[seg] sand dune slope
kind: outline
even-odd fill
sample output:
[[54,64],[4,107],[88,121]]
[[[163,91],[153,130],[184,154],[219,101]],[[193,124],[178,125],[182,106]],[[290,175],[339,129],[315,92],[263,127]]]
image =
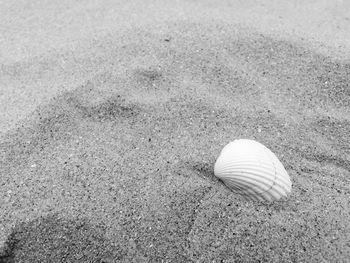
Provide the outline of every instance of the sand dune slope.
[[[7,262],[90,262],[328,262],[345,262],[350,256],[350,111],[350,65],[323,55],[294,42],[282,40],[245,27],[218,22],[167,22],[158,30],[136,27],[124,35],[112,34],[91,45],[89,52],[68,63],[94,66],[88,76],[59,94],[48,103],[39,107],[19,125],[2,136],[0,144],[0,200],[3,247],[0,261]],[[271,149],[284,164],[293,182],[293,190],[289,199],[269,204],[243,201],[213,177],[213,165],[223,145],[237,138],[256,139]],[[51,73],[56,69],[55,57],[45,57],[34,65],[25,65],[22,76],[34,74],[44,67]]]

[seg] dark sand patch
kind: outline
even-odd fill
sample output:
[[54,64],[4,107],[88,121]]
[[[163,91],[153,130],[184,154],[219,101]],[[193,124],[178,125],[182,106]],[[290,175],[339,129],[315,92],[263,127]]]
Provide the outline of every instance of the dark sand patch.
[[[163,36],[140,30],[125,38],[125,43],[101,42],[99,63],[103,64],[106,72],[94,75],[73,90],[56,97],[50,104],[37,109],[36,113],[15,130],[9,132],[1,139],[0,180],[0,194],[2,214],[0,220],[11,248],[2,258],[24,260],[26,254],[53,260],[67,253],[72,256],[72,261],[87,249],[92,253],[87,262],[102,259],[118,262],[153,262],[162,261],[175,262],[250,261],[295,262],[345,261],[350,255],[349,162],[348,86],[350,73],[348,65],[317,54],[296,44],[274,39],[248,31],[232,31],[230,25],[180,24],[167,29],[172,40],[165,42]],[[249,138],[259,140],[276,153],[286,167],[293,182],[293,191],[289,199],[271,204],[247,202],[233,194],[214,178],[211,169],[223,145],[236,138]],[[31,249],[42,246],[45,235],[51,240],[47,249]],[[79,218],[84,218],[83,232],[78,231]],[[92,250],[86,244],[91,236]],[[54,250],[56,242],[64,248]],[[37,219],[48,214],[47,219]],[[80,244],[72,249],[72,243]]]
[[5,255],[1,258],[2,262],[80,262],[110,262],[123,258],[123,252],[120,247],[110,242],[105,236],[105,226],[99,225],[93,225],[79,218],[69,219],[63,218],[58,215],[52,215],[46,217],[42,217],[30,222],[24,222],[16,226],[7,241]]

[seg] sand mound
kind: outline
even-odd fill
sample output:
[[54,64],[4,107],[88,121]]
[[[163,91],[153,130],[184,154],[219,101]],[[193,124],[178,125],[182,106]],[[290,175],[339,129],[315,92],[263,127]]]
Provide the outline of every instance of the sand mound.
[[[166,33],[155,33],[151,30],[138,28],[124,36],[112,35],[91,47],[91,53],[83,55],[77,63],[91,65],[100,70],[57,96],[47,105],[40,107],[17,127],[4,135],[0,143],[0,178],[1,221],[4,243],[1,261],[6,262],[42,261],[47,262],[69,261],[92,262],[252,262],[256,261],[301,262],[341,261],[350,258],[350,210],[349,206],[350,190],[350,128],[349,101],[350,65],[323,56],[297,44],[270,37],[242,27],[231,30],[232,26],[224,23],[169,23]],[[226,189],[213,175],[213,165],[222,147],[228,142],[238,138],[251,138],[259,141],[276,153],[288,171],[293,183],[293,190],[290,199],[270,204],[246,202]],[[44,67],[49,71],[57,67],[54,60]],[[31,75],[31,71],[19,73]]]

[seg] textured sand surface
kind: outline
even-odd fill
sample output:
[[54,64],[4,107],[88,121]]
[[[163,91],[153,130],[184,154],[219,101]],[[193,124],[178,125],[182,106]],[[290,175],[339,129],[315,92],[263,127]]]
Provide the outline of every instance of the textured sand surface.
[[[350,51],[349,6],[345,1],[310,1],[302,6],[301,1],[216,1],[184,1],[32,1],[0,2],[1,31],[0,106],[1,114],[0,137],[0,262],[311,262],[346,262],[350,257]],[[213,176],[213,165],[224,144],[238,138],[256,139],[272,150],[284,164],[293,182],[293,191],[289,199],[269,204],[245,201],[233,194]]]

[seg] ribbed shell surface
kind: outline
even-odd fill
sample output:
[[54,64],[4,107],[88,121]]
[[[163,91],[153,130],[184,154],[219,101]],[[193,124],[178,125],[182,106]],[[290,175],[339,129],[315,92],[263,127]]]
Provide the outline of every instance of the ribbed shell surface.
[[288,174],[282,164],[275,155],[266,147],[260,143],[253,140],[244,139],[240,139],[232,142],[225,146],[221,152],[214,166],[214,174],[225,183],[225,185],[235,193],[239,194],[250,200],[265,201],[263,200],[270,201],[277,200],[291,192],[291,188],[292,184]]

